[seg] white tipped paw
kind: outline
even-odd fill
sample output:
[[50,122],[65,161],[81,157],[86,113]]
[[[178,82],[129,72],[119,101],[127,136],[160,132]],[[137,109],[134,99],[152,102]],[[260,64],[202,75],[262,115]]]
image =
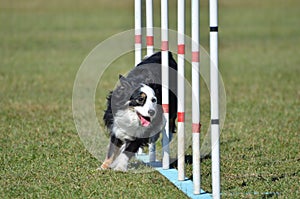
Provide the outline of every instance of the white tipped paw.
[[118,171],[123,171],[123,172],[127,171],[128,164],[129,158],[123,153],[121,153],[118,157],[110,166],[111,169]]

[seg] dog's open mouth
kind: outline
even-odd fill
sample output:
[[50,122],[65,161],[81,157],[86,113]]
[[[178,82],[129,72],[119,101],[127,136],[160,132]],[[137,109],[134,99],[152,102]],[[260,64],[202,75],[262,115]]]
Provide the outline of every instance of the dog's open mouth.
[[150,125],[151,123],[151,118],[146,116],[144,116],[137,112],[137,114],[140,120],[142,126],[146,127]]

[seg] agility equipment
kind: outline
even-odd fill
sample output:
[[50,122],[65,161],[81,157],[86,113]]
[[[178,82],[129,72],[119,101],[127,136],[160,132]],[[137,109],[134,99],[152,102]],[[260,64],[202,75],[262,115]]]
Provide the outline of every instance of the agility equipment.
[[[200,118],[200,64],[199,23],[199,0],[191,0],[191,35],[192,41],[191,45],[192,75],[192,141],[193,165],[193,182],[185,177],[185,132],[184,128],[185,124],[185,108],[184,101],[186,97],[185,90],[185,73],[184,75],[185,62],[185,0],[178,0],[177,5],[177,33],[178,31],[177,40],[178,80],[177,84],[178,86],[178,113],[177,117],[178,135],[177,151],[178,159],[178,171],[174,169],[170,169],[170,153],[169,144],[170,140],[169,129],[169,94],[169,75],[168,71],[169,67],[168,58],[169,45],[168,30],[168,0],[161,0],[161,42],[162,62],[162,107],[164,111],[164,115],[167,120],[162,138],[162,166],[156,169],[170,180],[180,189],[186,193],[190,198],[220,198],[220,159],[219,148],[220,124],[219,120],[218,55],[218,0],[209,0],[210,38],[210,70],[211,112],[211,140],[212,172],[212,194],[208,194],[201,190],[200,153],[200,133],[201,129]],[[135,14],[135,66],[141,61],[142,57],[142,0],[135,0],[134,6]],[[153,0],[145,0],[146,10],[146,41],[147,57],[154,53],[153,16]],[[145,162],[156,162],[155,144],[151,143],[149,147],[149,155],[140,155],[137,157]]]

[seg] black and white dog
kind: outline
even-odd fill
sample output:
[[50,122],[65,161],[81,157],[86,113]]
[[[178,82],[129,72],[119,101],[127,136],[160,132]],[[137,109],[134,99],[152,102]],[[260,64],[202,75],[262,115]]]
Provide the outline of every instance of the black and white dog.
[[[120,83],[115,90],[111,92],[107,98],[107,108],[103,117],[105,124],[109,131],[110,135],[110,142],[106,158],[101,166],[101,170],[110,168],[115,170],[126,171],[130,159],[138,150],[141,147],[147,146],[148,143],[157,141],[159,137],[159,133],[163,131],[166,121],[163,115],[161,85],[161,51],[143,60],[137,67],[133,68],[126,77],[120,75],[119,79]],[[175,120],[177,116],[177,64],[169,51],[169,125],[170,133],[175,133]]]

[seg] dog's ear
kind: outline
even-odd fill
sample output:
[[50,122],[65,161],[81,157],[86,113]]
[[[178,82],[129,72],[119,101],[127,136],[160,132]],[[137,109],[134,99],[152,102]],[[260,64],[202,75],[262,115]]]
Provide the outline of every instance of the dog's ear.
[[123,88],[128,88],[130,84],[127,78],[120,74],[119,76],[119,80],[121,85],[121,89],[122,88],[125,89]]
[[126,79],[123,75],[119,74],[119,80],[124,79]]

